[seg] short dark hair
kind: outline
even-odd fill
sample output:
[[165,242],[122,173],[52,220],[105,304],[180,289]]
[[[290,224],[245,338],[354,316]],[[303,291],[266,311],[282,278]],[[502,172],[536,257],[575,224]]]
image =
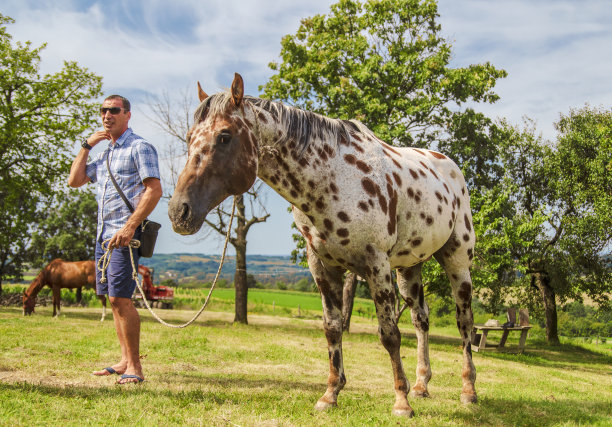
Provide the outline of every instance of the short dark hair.
[[125,111],[130,111],[130,103],[128,99],[120,95],[118,95],[114,94],[116,95],[111,95],[106,98],[105,101],[107,100],[111,100],[118,99],[122,101],[123,107]]

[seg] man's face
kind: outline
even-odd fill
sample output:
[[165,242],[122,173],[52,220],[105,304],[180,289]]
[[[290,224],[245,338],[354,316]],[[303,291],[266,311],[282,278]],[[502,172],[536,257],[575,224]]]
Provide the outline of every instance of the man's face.
[[[118,138],[128,127],[128,123],[131,116],[130,112],[124,110],[122,101],[119,99],[113,99],[109,100],[105,100],[102,106],[101,115],[104,129],[112,135]],[[119,108],[117,113],[113,115],[113,111],[107,109]]]

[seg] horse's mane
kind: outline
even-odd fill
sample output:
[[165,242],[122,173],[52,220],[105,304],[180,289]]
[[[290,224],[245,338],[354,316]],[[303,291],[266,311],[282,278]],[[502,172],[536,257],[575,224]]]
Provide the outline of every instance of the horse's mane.
[[[299,153],[303,153],[314,140],[336,141],[336,146],[341,139],[350,140],[349,132],[373,135],[371,131],[361,123],[355,120],[346,120],[334,119],[309,111],[286,105],[281,102],[273,101],[249,96],[245,96],[242,101],[270,113],[286,132],[275,142],[282,144],[288,141],[296,141]],[[204,100],[196,110],[194,114],[194,122],[197,123],[205,118],[209,114],[216,115],[224,113],[226,105],[231,99],[231,93],[227,91],[210,96]]]

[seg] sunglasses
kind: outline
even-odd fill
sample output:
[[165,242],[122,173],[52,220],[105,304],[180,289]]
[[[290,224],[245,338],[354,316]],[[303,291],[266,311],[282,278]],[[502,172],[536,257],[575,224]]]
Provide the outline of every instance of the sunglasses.
[[118,114],[123,110],[128,111],[120,107],[102,107],[100,108],[100,112],[103,116],[104,115],[108,112],[109,112],[113,115],[117,115]]

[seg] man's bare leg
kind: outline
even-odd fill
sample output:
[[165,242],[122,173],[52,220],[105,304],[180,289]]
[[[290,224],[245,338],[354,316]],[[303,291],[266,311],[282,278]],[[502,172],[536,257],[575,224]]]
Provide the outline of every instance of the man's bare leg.
[[[122,359],[119,364],[121,364],[125,361],[125,369],[124,374],[129,375],[136,375],[144,380],[139,354],[140,326],[140,317],[130,298],[109,297],[111,304],[115,321],[115,325],[122,353]],[[134,378],[128,378],[120,381],[122,384],[139,381]]]
[[[120,375],[125,373],[127,367],[128,361],[127,349],[125,344],[125,338],[124,334],[115,305],[111,303],[111,308],[113,312],[113,316],[114,324],[120,345],[121,353],[121,357],[120,362],[110,366],[115,372]],[[92,375],[101,376],[105,376],[112,375],[115,373],[109,372],[106,368],[98,371],[94,371]]]

